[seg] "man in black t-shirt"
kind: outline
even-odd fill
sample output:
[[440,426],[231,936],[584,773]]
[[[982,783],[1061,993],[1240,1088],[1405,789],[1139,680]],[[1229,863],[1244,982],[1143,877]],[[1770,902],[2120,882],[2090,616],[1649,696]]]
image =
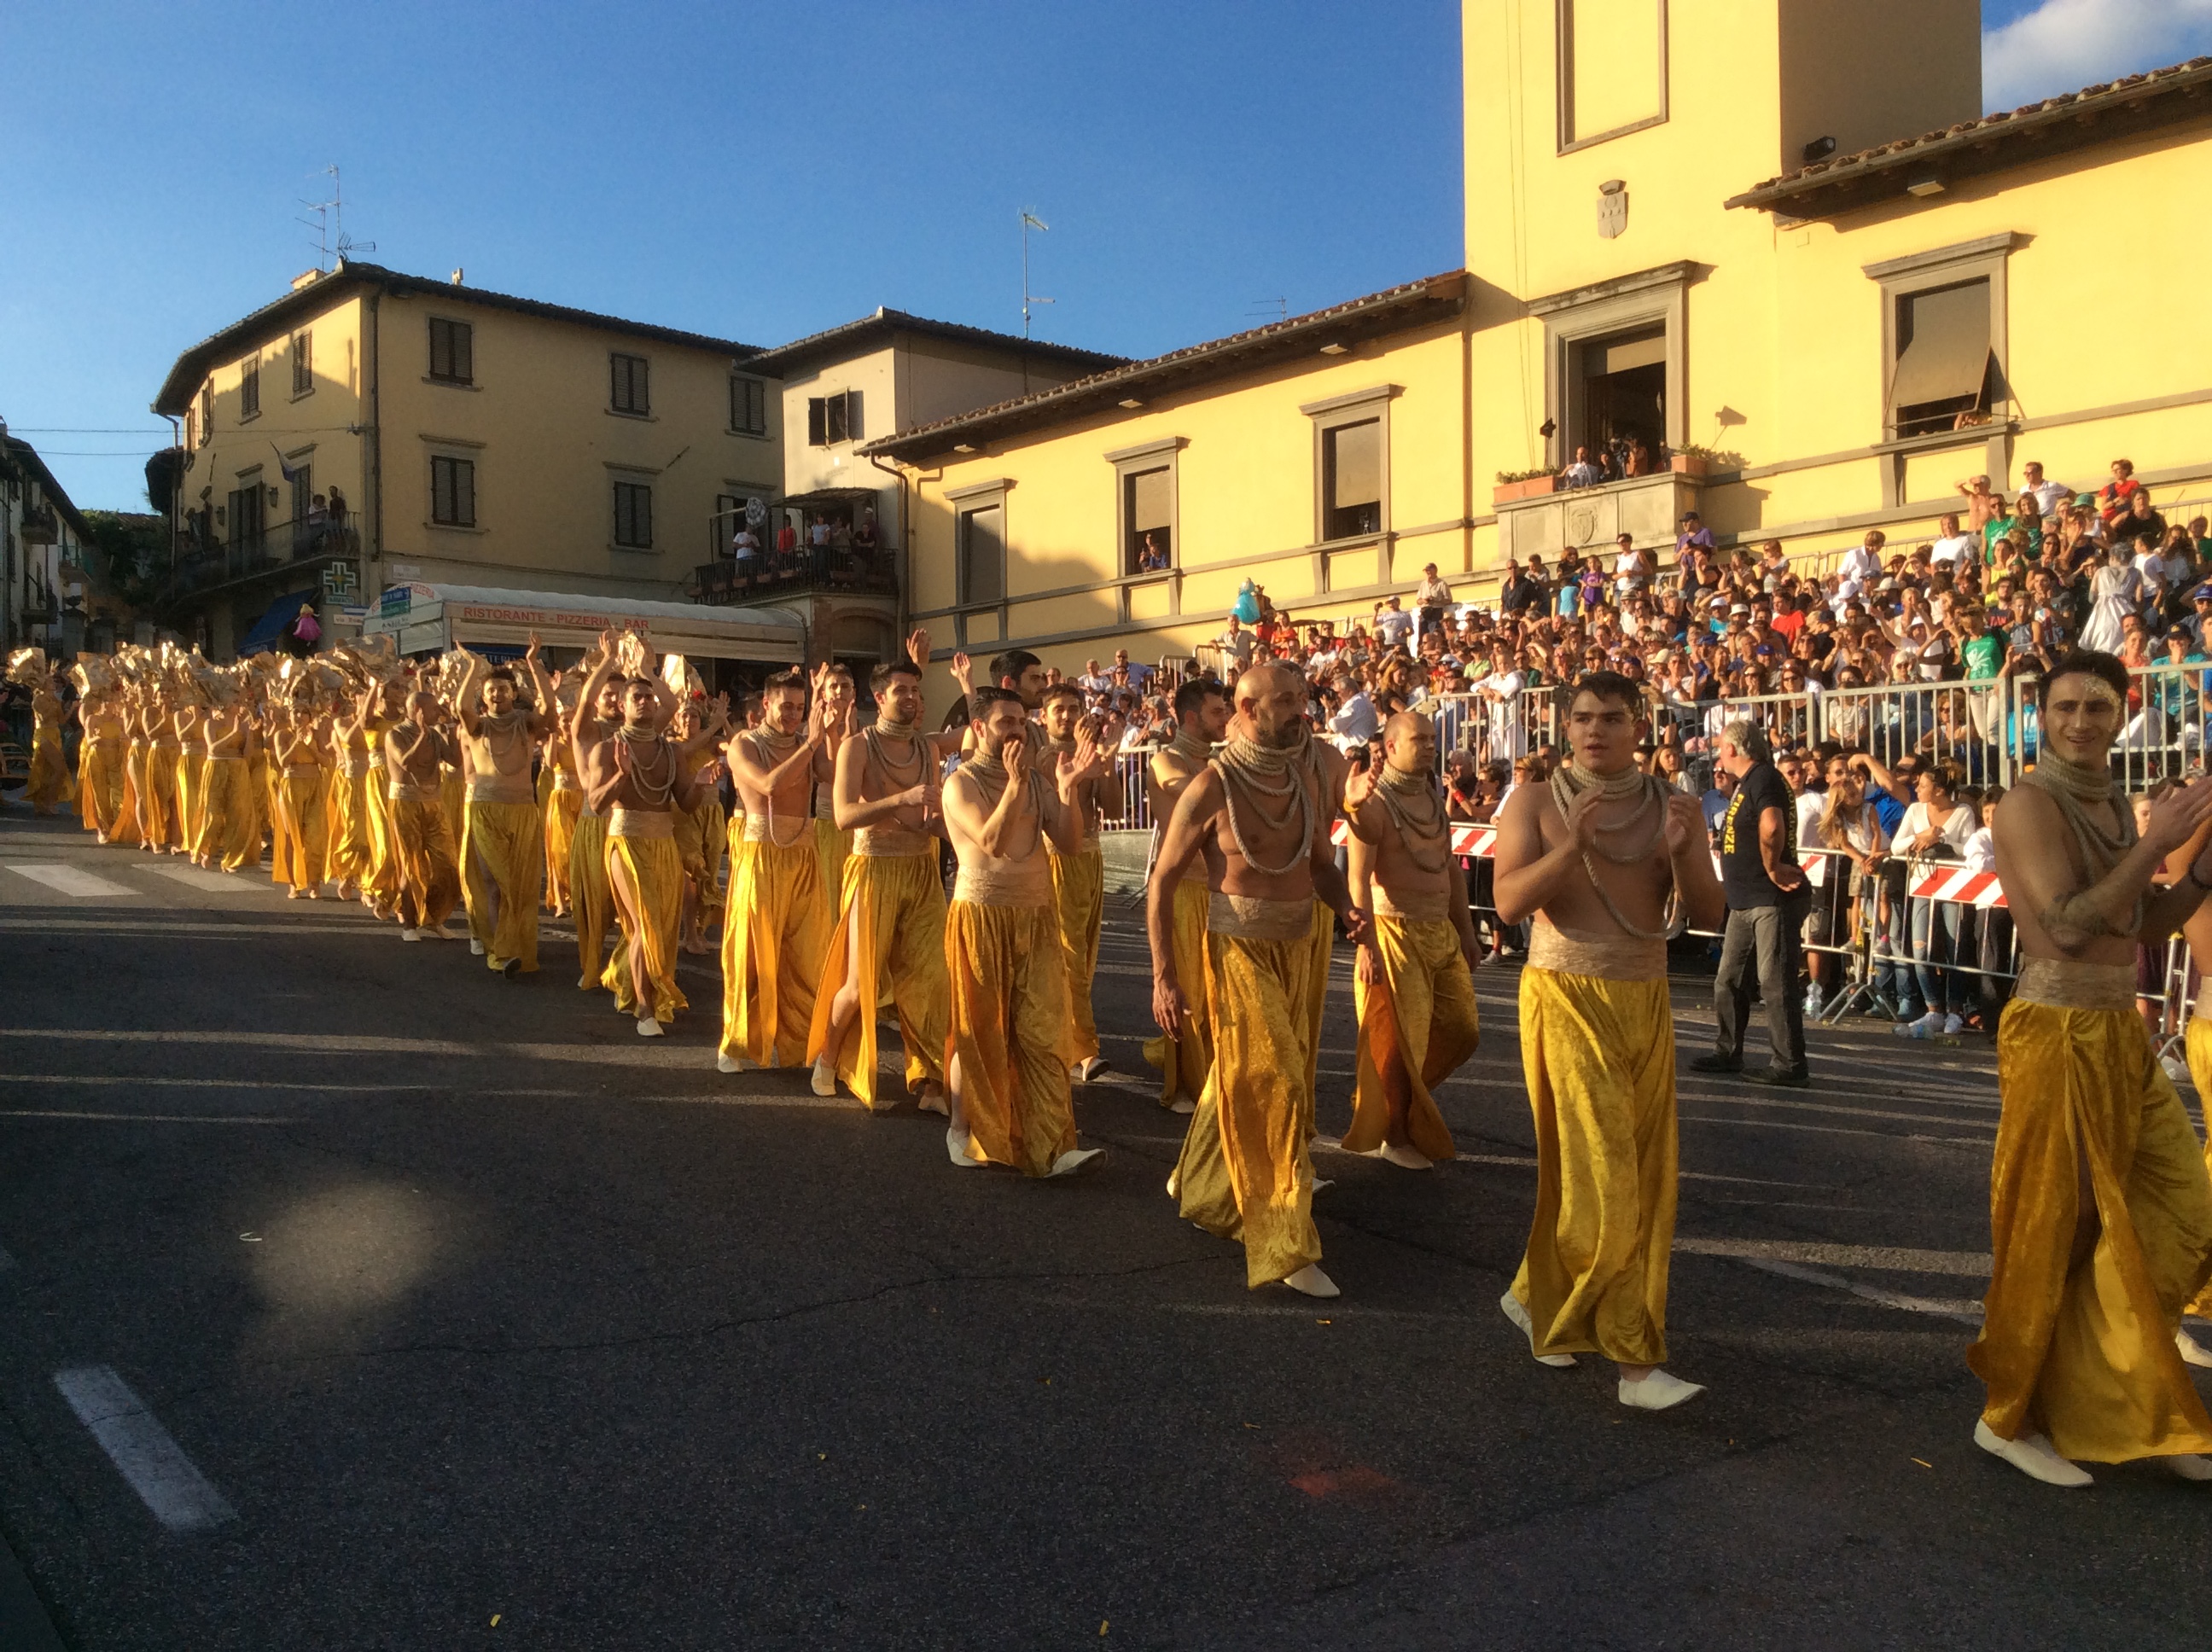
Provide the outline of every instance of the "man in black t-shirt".
[[[1768,738],[1754,722],[1746,720],[1730,723],[1721,736],[1718,764],[1736,778],[1736,786],[1718,828],[1718,851],[1729,914],[1714,991],[1717,1029],[1714,1054],[1692,1060],[1692,1071],[1741,1075],[1753,1083],[1803,1088],[1808,1082],[1798,985],[1802,953],[1802,927],[1810,903],[1808,881],[1796,857],[1794,799],[1771,761]],[[1770,1066],[1744,1073],[1741,1045],[1750,1005],[1749,980],[1754,966],[1766,1011],[1771,1047]]]

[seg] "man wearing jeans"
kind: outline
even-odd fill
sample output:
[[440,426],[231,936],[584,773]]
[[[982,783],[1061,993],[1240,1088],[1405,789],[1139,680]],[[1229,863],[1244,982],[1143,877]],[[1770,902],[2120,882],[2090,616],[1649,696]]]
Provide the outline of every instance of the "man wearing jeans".
[[[1772,763],[1766,735],[1754,722],[1745,719],[1728,724],[1719,740],[1718,765],[1737,781],[1718,831],[1722,878],[1729,911],[1714,992],[1717,1030],[1715,1051],[1690,1063],[1696,1072],[1740,1074],[1752,1083],[1802,1088],[1808,1084],[1798,984],[1803,922],[1810,906],[1808,880],[1797,862],[1794,811],[1789,789]],[[1771,1048],[1770,1065],[1746,1073],[1741,1055],[1754,965],[1766,1010]]]

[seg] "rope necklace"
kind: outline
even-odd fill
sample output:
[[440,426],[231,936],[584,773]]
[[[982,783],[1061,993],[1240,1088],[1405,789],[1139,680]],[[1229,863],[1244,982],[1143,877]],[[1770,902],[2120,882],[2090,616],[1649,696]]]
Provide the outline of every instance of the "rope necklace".
[[[528,762],[527,735],[523,726],[530,714],[519,707],[501,714],[479,714],[478,721],[487,753],[498,774],[511,776],[520,774]],[[520,750],[522,761],[520,764],[508,761]]]
[[[1255,872],[1268,878],[1285,875],[1310,854],[1313,805],[1302,766],[1293,767],[1292,752],[1261,745],[1245,737],[1235,737],[1210,761],[1224,781],[1224,803],[1233,840],[1241,857]],[[1279,832],[1296,818],[1297,825],[1293,852],[1281,865],[1271,866],[1256,857],[1246,844],[1237,801],[1240,793],[1264,827]],[[1271,817],[1262,798],[1285,799],[1280,814]]]
[[[864,732],[864,743],[871,758],[889,781],[891,791],[903,791],[921,782],[929,760],[929,750],[920,739],[915,724],[879,717],[876,725]],[[895,738],[907,741],[909,750],[908,758],[896,763],[886,753],[884,742]]]
[[[2092,885],[2110,872],[2136,843],[2137,836],[2132,810],[2122,805],[2114,808],[2121,826],[2116,834],[2089,811],[2085,804],[2117,802],[2109,767],[2100,768],[2075,763],[2055,754],[2040,754],[2034,768],[2021,777],[2023,783],[2034,786],[2054,800],[2079,846]],[[2137,896],[2128,929],[2114,932],[2123,938],[2132,938],[2141,932],[2148,894]]]
[[[1549,783],[1553,799],[1565,819],[1577,795],[1595,785],[1601,799],[1619,799],[1641,793],[1642,799],[1628,818],[1612,827],[1599,826],[1600,833],[1624,831],[1638,824],[1656,806],[1659,817],[1650,833],[1634,853],[1613,851],[1599,847],[1596,853],[1615,865],[1630,865],[1646,859],[1663,838],[1666,824],[1667,790],[1664,782],[1630,767],[1614,774],[1602,776],[1578,763],[1571,762],[1554,772]],[[1628,920],[1600,878],[1591,851],[1584,849],[1580,856],[1588,880],[1610,918],[1631,937],[1645,941],[1668,939],[1681,926],[1680,889],[1672,878],[1661,929],[1645,931]]]
[[[1003,761],[978,746],[976,752],[959,765],[960,770],[968,774],[982,795],[986,815],[996,811],[1011,779]],[[1026,770],[1024,796],[1037,815],[1039,838],[1042,835],[1042,807],[1038,788],[1040,782],[1035,768]],[[1000,856],[994,858],[1012,859],[1018,857]],[[1036,847],[1033,841],[1031,853]]]
[[[756,760],[764,768],[771,772],[799,747],[800,737],[795,733],[787,734],[764,726],[751,734]],[[795,846],[805,831],[807,817],[799,817],[799,829],[787,841],[777,835],[774,793],[771,787],[763,787],[763,795],[766,802],[766,838],[774,847],[788,847]]]
[[1185,757],[1202,760],[1212,756],[1212,744],[1202,737],[1184,727],[1179,726],[1174,737],[1166,750]]
[[[1448,815],[1430,771],[1401,771],[1386,762],[1379,786],[1373,794],[1398,829],[1404,847],[1415,870],[1431,875],[1444,873],[1449,859]],[[1427,804],[1426,818],[1418,818],[1407,807],[1405,799],[1419,794]],[[1424,859],[1416,846],[1425,847],[1435,844],[1433,864]]]
[[[669,807],[678,780],[674,750],[667,746],[656,730],[637,730],[624,723],[615,729],[615,753],[618,772],[631,783],[643,809],[657,811]],[[644,755],[649,750],[653,754],[650,759]]]

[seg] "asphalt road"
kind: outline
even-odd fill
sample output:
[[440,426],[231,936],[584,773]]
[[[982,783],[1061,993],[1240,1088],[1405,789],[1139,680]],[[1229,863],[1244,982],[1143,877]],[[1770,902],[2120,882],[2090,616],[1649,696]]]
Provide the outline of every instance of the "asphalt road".
[[[712,961],[687,977],[694,1012],[658,1044],[574,986],[572,944],[553,941],[535,981],[501,983],[453,944],[408,946],[354,908],[287,902],[259,878],[202,878],[14,810],[0,818],[0,1529],[65,1646],[85,1649],[443,1648],[1378,1648],[2177,1644],[2202,1627],[2212,1564],[2212,1494],[2142,1467],[2106,1470],[2087,1494],[2038,1487],[1972,1446],[1980,1390],[1962,1364],[1986,1273],[1986,1175],[1997,1108],[1987,1045],[1909,1046],[1879,1031],[1815,1034],[1815,1090],[1775,1096],[1686,1076],[1669,1367],[1711,1393],[1659,1418],[1623,1411],[1606,1368],[1540,1369],[1497,1311],[1529,1220],[1533,1145],[1516,1057],[1510,971],[1481,971],[1485,1048],[1443,1095],[1463,1159],[1425,1175],[1324,1151],[1319,1221],[1340,1303],[1244,1290],[1239,1252],[1177,1221],[1163,1189],[1181,1127],[1131,1078],[1078,1092],[1085,1139],[1113,1150],[1099,1175],[1063,1185],[951,1169],[935,1121],[816,1101],[799,1072],[717,1076]],[[1141,929],[1121,914],[1108,933],[1097,1004],[1111,1058],[1139,1073],[1147,990]],[[1345,1122],[1352,1060],[1348,959],[1340,956],[1322,1068],[1322,1128]],[[0,1552],[0,1645],[33,1631]],[[1686,1058],[1711,1026],[1687,981],[1677,991]]]

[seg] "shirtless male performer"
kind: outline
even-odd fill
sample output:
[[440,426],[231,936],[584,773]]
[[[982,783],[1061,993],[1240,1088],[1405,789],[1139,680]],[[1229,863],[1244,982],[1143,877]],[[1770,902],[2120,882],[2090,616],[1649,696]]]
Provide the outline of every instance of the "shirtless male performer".
[[[1073,1020],[1075,1060],[1072,1076],[1079,1082],[1091,1082],[1109,1065],[1100,1054],[1092,999],[1103,925],[1104,891],[1103,860],[1098,836],[1103,814],[1103,793],[1119,786],[1108,755],[1093,777],[1080,783],[1073,804],[1079,829],[1076,847],[1066,853],[1049,845],[1049,863],[1059,919],[1061,957],[1069,978],[1069,1000]],[[1083,693],[1070,683],[1048,686],[1041,695],[1044,734],[1042,749],[1050,761],[1075,753],[1078,726],[1085,723]],[[1112,754],[1122,732],[1117,719],[1091,731],[1091,738],[1101,754]]]
[[418,689],[405,698],[406,720],[387,729],[381,738],[390,804],[389,821],[398,881],[397,897],[403,940],[445,939],[444,924],[460,896],[453,839],[441,799],[441,766],[456,756],[451,736],[444,731],[435,696]]
[[641,672],[620,683],[618,724],[583,715],[584,708],[599,706],[600,692],[617,671],[617,637],[611,630],[601,632],[598,653],[581,693],[571,737],[588,809],[605,820],[605,862],[610,892],[625,942],[610,962],[603,981],[615,991],[618,1011],[635,1016],[640,1036],[661,1036],[688,1002],[676,980],[683,872],[675,841],[673,809],[692,805],[692,777],[719,728],[706,732],[690,747],[679,746],[664,735],[675,704],[673,693],[653,675],[653,653],[647,643]]
[[[1146,780],[1156,851],[1182,791],[1206,766],[1229,725],[1230,704],[1225,688],[1213,678],[1188,678],[1176,688],[1173,703],[1177,729],[1172,743],[1150,757]],[[1194,1112],[1212,1060],[1203,993],[1193,993],[1179,1036],[1161,1035],[1145,1044],[1145,1060],[1161,1072],[1160,1104],[1174,1113],[1187,1114]],[[1172,896],[1171,928],[1177,979],[1195,982],[1204,980],[1206,919],[1211,892],[1204,866],[1192,866],[1176,884]]]
[[[580,960],[579,990],[590,991],[607,985],[605,956],[606,935],[616,921],[606,865],[606,820],[595,810],[580,773],[575,781],[580,801],[570,835],[569,887]],[[609,677],[589,700],[580,695],[567,721],[568,760],[574,773],[586,725],[595,731],[594,739],[608,740],[623,721],[623,683]],[[624,985],[629,979],[626,969],[616,972],[614,989],[619,1004],[628,1002]],[[593,655],[580,667],[586,675]]]
[[1068,853],[1079,841],[1078,804],[1084,783],[1103,771],[1105,760],[1080,733],[1073,753],[1058,755],[1049,783],[1029,732],[1027,708],[1017,691],[989,687],[969,696],[975,752],[944,784],[944,819],[960,866],[945,928],[946,963],[951,980],[951,1029],[948,1041],[949,1154],[955,1166],[1006,1163],[1033,1177],[1068,1175],[1097,1165],[1104,1150],[1079,1147],[1069,1075],[1073,1045],[1066,969],[1052,968],[1059,945],[1059,924],[1046,842]]
[[[958,752],[965,731],[932,735],[921,730],[923,667],[928,657],[927,633],[917,631],[909,642],[909,658],[877,665],[870,683],[878,710],[875,724],[845,742],[838,754],[833,797],[836,824],[854,840],[838,901],[838,919],[828,948],[809,1041],[814,1093],[831,1096],[840,1079],[872,1111],[878,1102],[877,1008],[886,984],[899,1020],[907,1088],[923,1111],[945,1114],[944,1057],[950,1022],[950,987],[945,943],[946,907],[937,848],[944,832],[940,763]],[[953,659],[954,677],[970,693],[968,659],[961,653]]]
[[[1184,1218],[1218,1235],[1243,1241],[1249,1286],[1279,1281],[1310,1297],[1335,1297],[1339,1289],[1320,1268],[1321,1241],[1311,1215],[1313,1102],[1308,1047],[1317,896],[1356,942],[1365,938],[1366,918],[1352,908],[1329,841],[1330,808],[1318,769],[1304,755],[1310,738],[1303,677],[1290,667],[1267,662],[1246,668],[1237,680],[1227,745],[1184,787],[1163,837],[1146,902],[1156,1023],[1172,1039],[1183,1034],[1194,999],[1208,1002],[1214,1059],[1170,1187]],[[1173,893],[1195,859],[1202,856],[1209,888],[1205,983],[1179,975],[1173,942]]]
[[825,665],[815,671],[811,706],[808,678],[794,669],[769,677],[763,686],[764,720],[759,727],[732,736],[726,754],[744,808],[743,823],[733,829],[728,906],[721,944],[724,1018],[716,1068],[722,1072],[800,1065],[805,1060],[830,926],[830,896],[823,887],[823,859],[811,806],[817,788],[834,778],[832,709],[820,690],[830,672]]
[[2114,656],[2081,650],[2062,657],[2044,677],[2038,762],[1997,805],[1993,829],[1996,869],[2025,960],[1997,1036],[2001,1116],[1991,1175],[1992,1272],[1982,1332],[1967,1360],[1988,1389],[1975,1442],[2036,1479],[2063,1487],[2091,1484],[2072,1459],[2114,1463],[2156,1455],[2184,1479],[2212,1480],[2212,1424],[2176,1345],[2182,1310],[2212,1276],[2212,1181],[2189,1121],[2133,1004],[2136,945],[2157,945],[2197,911],[2212,882],[2212,858],[2199,853],[2171,890],[2153,890],[2152,874],[2212,816],[2212,780],[2200,780],[2151,802],[2140,837],[2128,800],[2114,792],[2107,754],[2126,717],[2127,671]]
[[1599,1352],[1617,1364],[1622,1405],[1662,1411],[1705,1391],[1666,1372],[1664,1321],[1677,1187],[1674,1039],[1665,966],[1670,890],[1692,928],[1715,929],[1725,906],[1696,799],[1637,769],[1635,750],[1646,726],[1640,687],[1614,672],[1588,673],[1576,686],[1568,710],[1568,758],[1547,783],[1517,787],[1497,820],[1495,898],[1502,923],[1534,920],[1519,990],[1522,1060],[1538,1150],[1536,1206],[1525,1257],[1500,1306],[1542,1364],[1571,1366],[1577,1352]]
[[540,662],[538,638],[532,633],[525,659],[535,703],[521,706],[514,672],[470,654],[455,696],[467,774],[460,846],[463,884],[474,953],[486,957],[488,968],[510,980],[537,970],[538,917],[544,882],[544,831],[531,766],[537,744],[552,727],[552,688]]
[[1346,1151],[1378,1156],[1402,1168],[1422,1169],[1455,1157],[1455,1148],[1434,1099],[1434,1091],[1478,1047],[1480,1026],[1471,972],[1479,952],[1462,868],[1451,852],[1451,825],[1435,772],[1436,734],[1427,716],[1401,711],[1382,729],[1383,767],[1354,774],[1345,787],[1346,812],[1351,832],[1349,884],[1353,907],[1372,914],[1369,938],[1358,948],[1354,981],[1359,1031],[1353,1118],[1340,1143]]

